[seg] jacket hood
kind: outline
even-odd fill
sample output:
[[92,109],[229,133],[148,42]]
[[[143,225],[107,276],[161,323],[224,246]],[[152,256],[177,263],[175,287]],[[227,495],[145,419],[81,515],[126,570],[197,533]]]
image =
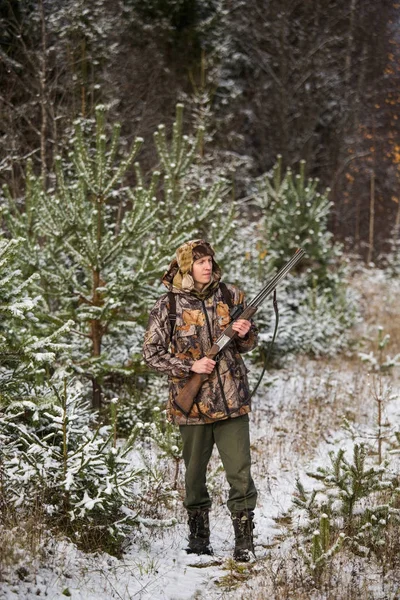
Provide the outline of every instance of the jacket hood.
[[[218,286],[221,276],[221,270],[214,258],[215,252],[209,243],[203,239],[189,240],[176,250],[176,256],[170,264],[166,272],[162,277],[162,281],[169,291],[176,293],[191,293],[202,298],[208,297]],[[193,262],[205,256],[211,256],[213,268],[211,281],[205,287],[201,292],[197,291],[194,285],[194,281],[192,275],[192,270]]]

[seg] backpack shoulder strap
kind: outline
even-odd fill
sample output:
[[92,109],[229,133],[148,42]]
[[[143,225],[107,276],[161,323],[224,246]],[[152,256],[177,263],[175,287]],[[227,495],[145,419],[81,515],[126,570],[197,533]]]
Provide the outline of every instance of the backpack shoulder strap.
[[220,288],[225,302],[231,310],[234,306],[234,304],[232,296],[226,284],[220,281],[219,286]]
[[169,310],[170,332],[170,340],[172,343],[172,338],[174,333],[176,322],[176,297],[174,293],[172,292],[168,292],[169,306]]

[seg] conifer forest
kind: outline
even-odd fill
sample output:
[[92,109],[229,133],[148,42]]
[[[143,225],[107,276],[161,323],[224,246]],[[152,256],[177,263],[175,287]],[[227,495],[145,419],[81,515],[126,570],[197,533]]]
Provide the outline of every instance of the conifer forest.
[[[400,598],[400,208],[400,1],[389,0],[0,0],[0,599],[151,600],[227,599],[248,600],[395,600]],[[166,419],[167,378],[148,369],[141,353],[150,309],[166,290],[160,281],[179,246],[197,237],[211,242],[224,277],[252,299],[301,246],[306,256],[277,287],[279,318],[277,338],[273,341],[276,318],[271,296],[256,312],[259,346],[244,356],[253,396],[250,420],[253,477],[259,490],[255,518],[255,560],[245,564],[232,560],[233,531],[226,504],[229,489],[218,453],[212,453],[207,482],[212,501],[210,520],[214,556],[186,555],[187,517],[183,505],[185,478],[180,431]]]

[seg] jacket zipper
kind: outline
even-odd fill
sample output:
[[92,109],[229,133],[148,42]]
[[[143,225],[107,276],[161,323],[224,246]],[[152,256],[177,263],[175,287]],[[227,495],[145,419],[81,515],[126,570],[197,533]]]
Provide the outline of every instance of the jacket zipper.
[[[221,393],[227,416],[230,417],[230,413],[228,405],[224,391],[222,382],[219,370],[219,364],[217,361],[216,368],[217,376],[221,391]],[[214,344],[213,340],[210,322],[204,300],[201,300],[203,311],[205,315],[207,326],[209,337],[212,346]]]

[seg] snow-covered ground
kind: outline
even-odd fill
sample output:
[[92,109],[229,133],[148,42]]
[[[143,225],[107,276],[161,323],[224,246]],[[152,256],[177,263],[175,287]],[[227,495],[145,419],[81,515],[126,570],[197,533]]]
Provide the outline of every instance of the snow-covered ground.
[[[215,557],[194,557],[185,553],[186,531],[185,513],[179,497],[165,518],[175,517],[178,523],[168,528],[158,529],[143,527],[133,532],[120,559],[105,554],[86,555],[69,542],[54,540],[46,546],[46,561],[38,560],[23,572],[8,574],[5,582],[0,583],[0,598],[30,600],[42,597],[53,599],[70,597],[76,600],[140,599],[171,600],[238,598],[306,598],[301,595],[279,595],[273,582],[286,570],[291,570],[286,511],[290,508],[297,476],[307,482],[306,471],[327,463],[329,451],[348,443],[348,435],[341,427],[343,417],[366,428],[373,427],[376,417],[376,402],[372,388],[378,377],[371,375],[353,350],[351,356],[315,360],[305,357],[294,358],[283,369],[270,373],[255,399],[251,419],[253,474],[259,492],[255,536],[257,561],[248,566],[238,567],[230,559],[233,547],[233,531],[226,505],[227,485],[216,454],[212,457],[209,480],[214,502],[211,514],[212,541]],[[361,277],[353,283],[363,293],[368,293],[368,301],[364,307],[364,318],[358,327],[357,335],[374,338],[378,325],[387,326],[393,316],[399,291],[399,282],[388,284],[380,272],[368,281]],[[395,370],[383,383],[391,385],[391,392],[384,404],[384,419],[392,424],[399,423],[400,407],[396,396],[400,392],[398,375]],[[373,588],[373,572],[365,574],[365,582],[371,576],[366,598],[395,598],[395,586]],[[385,290],[385,302],[378,299],[381,284]]]

